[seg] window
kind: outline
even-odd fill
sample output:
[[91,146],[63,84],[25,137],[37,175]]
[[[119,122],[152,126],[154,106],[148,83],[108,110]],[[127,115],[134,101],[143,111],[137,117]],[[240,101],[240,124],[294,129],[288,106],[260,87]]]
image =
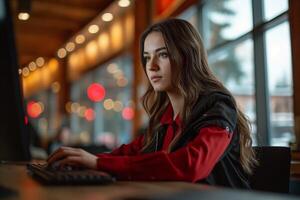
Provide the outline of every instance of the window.
[[251,30],[253,25],[252,18],[252,6],[250,0],[245,1],[241,0],[223,1],[215,1],[207,1],[207,3],[203,5],[203,29],[203,35],[205,44],[208,49],[209,64],[214,73],[233,94],[240,108],[248,117],[252,125],[254,143],[256,144],[256,123],[255,90],[253,54],[253,42],[250,36],[239,38]]
[[[133,116],[133,102],[131,101],[132,85],[132,61],[130,56],[123,56],[100,66],[96,69],[84,75],[82,79],[74,83],[71,89],[71,128],[74,140],[82,144],[103,144],[112,149],[122,143],[127,143],[131,140],[132,126],[131,120]],[[99,101],[93,102],[92,97],[87,94],[87,90],[92,84],[101,85],[105,91],[105,95],[103,99],[99,98]],[[95,86],[96,90],[90,89],[92,96],[95,92],[96,96],[104,91],[99,90]]]
[[202,1],[197,11],[199,17],[200,29],[206,47],[208,51],[209,63],[211,68],[215,74],[233,94],[239,106],[246,114],[251,121],[253,129],[252,134],[254,144],[263,145],[282,145],[287,146],[295,140],[294,127],[292,94],[293,96],[291,56],[288,15],[287,17],[288,4],[288,0],[266,0],[262,1],[242,0],[208,0]]
[[36,131],[36,132],[42,141],[46,141],[53,138],[55,135],[59,126],[60,125],[57,117],[58,115],[57,94],[57,90],[49,89],[42,92],[40,92],[26,99],[24,104],[25,106],[27,115],[29,120],[28,120],[31,124],[33,128],[31,131]]

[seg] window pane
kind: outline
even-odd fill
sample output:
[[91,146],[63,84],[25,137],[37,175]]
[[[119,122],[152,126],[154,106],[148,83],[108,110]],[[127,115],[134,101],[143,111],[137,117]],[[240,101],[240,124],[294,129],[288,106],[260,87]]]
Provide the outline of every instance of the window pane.
[[245,33],[251,30],[252,26],[252,11],[251,0],[227,0],[223,1],[217,0],[211,0],[206,3],[203,8],[203,34],[205,45],[209,49],[223,42],[233,40]]
[[266,44],[267,58],[268,76],[269,92],[270,96],[271,124],[271,145],[283,145],[288,146],[290,141],[291,142],[295,140],[293,125],[294,127],[293,114],[293,102],[292,97],[293,93],[292,76],[291,56],[290,41],[289,26],[288,21],[282,24],[271,29],[266,32]]
[[232,93],[235,97],[239,106],[243,112],[247,115],[251,122],[252,126],[252,133],[253,143],[256,144],[256,126],[255,119],[256,121],[255,106],[254,83],[253,51],[253,43],[251,39],[249,39],[237,45],[229,48],[223,49],[213,54],[209,55],[209,62],[211,68],[215,74],[224,84]]
[[277,16],[282,13],[288,9],[288,0],[264,0],[264,17],[267,21]]

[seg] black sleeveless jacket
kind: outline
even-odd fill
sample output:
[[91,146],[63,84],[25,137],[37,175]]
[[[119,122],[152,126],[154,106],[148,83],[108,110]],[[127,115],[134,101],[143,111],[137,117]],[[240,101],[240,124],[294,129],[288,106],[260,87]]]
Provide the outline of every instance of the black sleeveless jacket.
[[[202,183],[206,183],[212,185],[228,186],[234,188],[250,188],[247,174],[244,172],[239,159],[240,155],[239,134],[236,128],[237,116],[237,112],[232,97],[222,92],[211,92],[211,93],[200,96],[196,104],[193,108],[191,115],[185,126],[186,127],[183,131],[180,138],[171,151],[175,151],[185,145],[196,137],[200,129],[209,126],[217,126],[225,129],[233,135],[232,140],[223,154],[212,170],[208,177],[200,181]],[[161,149],[162,147],[167,127],[162,125],[156,132],[155,139],[151,145],[143,152],[146,153],[153,152]]]

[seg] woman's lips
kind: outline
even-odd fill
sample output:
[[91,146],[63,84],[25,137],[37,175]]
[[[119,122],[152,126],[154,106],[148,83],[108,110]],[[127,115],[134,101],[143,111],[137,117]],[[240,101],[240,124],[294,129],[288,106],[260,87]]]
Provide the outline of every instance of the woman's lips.
[[156,82],[160,80],[162,77],[160,76],[152,76],[151,78],[152,82]]

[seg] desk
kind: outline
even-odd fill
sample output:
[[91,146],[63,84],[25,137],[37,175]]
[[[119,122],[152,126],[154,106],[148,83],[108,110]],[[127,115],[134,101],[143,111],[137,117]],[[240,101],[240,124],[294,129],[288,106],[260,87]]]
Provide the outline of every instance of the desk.
[[248,199],[265,200],[290,200],[299,199],[290,196],[265,193],[261,193],[250,191],[233,190],[205,185],[180,182],[117,182],[110,185],[100,186],[45,186],[41,185],[33,179],[27,174],[26,165],[0,164],[0,185],[14,190],[16,194],[4,199],[10,200],[13,199],[35,200],[44,199],[69,200],[67,199],[78,200],[113,200],[124,199],[128,200],[157,199],[179,199],[183,200],[190,199],[216,199],[220,200],[220,197],[226,197],[223,199],[235,199],[244,200]]

